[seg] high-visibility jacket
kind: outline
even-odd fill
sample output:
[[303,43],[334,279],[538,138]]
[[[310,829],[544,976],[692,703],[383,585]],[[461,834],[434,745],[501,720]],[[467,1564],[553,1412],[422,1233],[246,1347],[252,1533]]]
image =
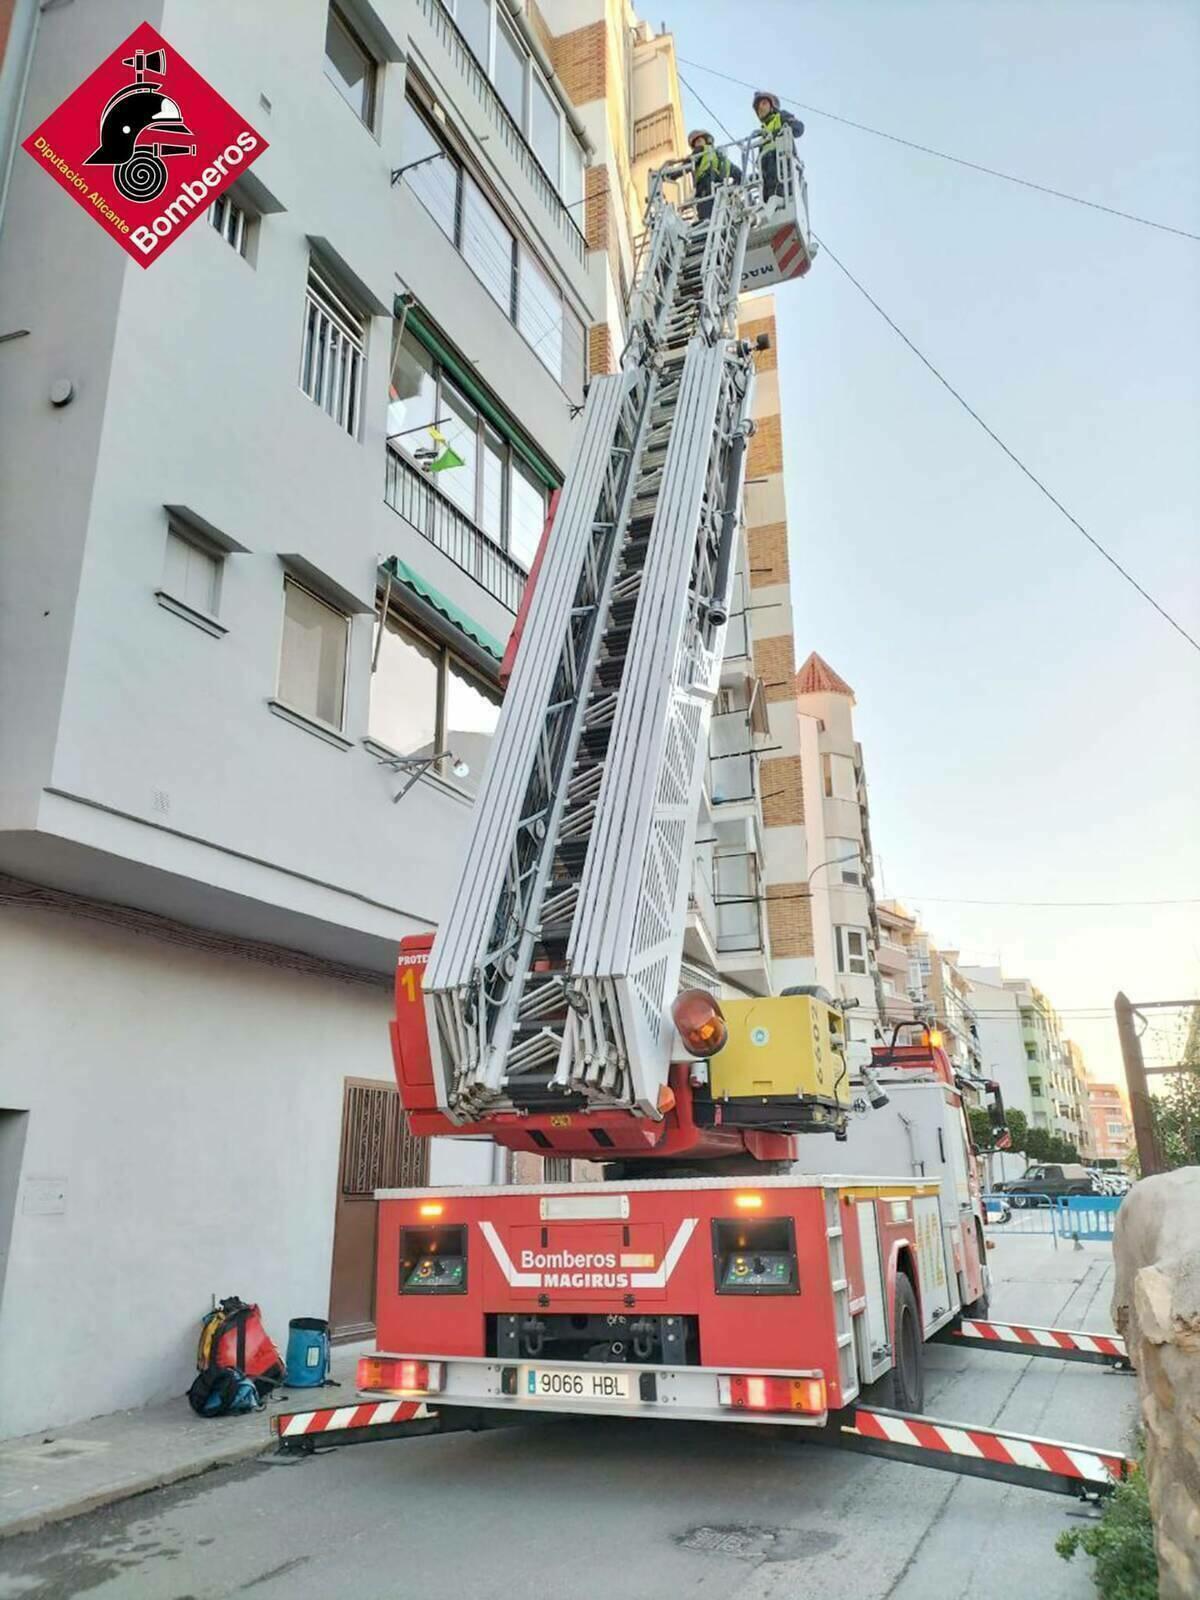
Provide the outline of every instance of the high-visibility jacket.
[[790,130],[794,138],[800,137],[805,129],[803,123],[797,118],[777,110],[761,122],[762,142],[761,149],[764,154],[775,151],[783,142],[782,137],[785,128]]
[[698,157],[692,156],[696,180],[709,176],[715,181],[723,182],[729,177],[731,170],[731,163],[728,157],[711,144],[704,146]]

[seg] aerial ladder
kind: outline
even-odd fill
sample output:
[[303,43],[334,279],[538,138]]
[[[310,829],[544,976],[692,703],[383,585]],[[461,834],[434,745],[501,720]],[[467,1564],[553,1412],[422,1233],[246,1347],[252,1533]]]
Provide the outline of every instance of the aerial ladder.
[[424,982],[439,1102],[452,1120],[467,1123],[499,1111],[614,1107],[657,1118],[667,1081],[699,793],[727,620],[754,375],[751,347],[736,336],[737,301],[759,208],[750,185],[719,188],[708,222],[692,221],[666,197],[682,171],[669,168],[652,178],[643,261],[630,304],[627,343],[619,373],[592,380],[575,459],[562,493],[472,821],[459,880],[428,961]]
[[[708,219],[688,203],[686,162],[655,174],[620,372],[592,381],[576,451],[522,605],[508,687],[448,911],[437,933],[401,941],[392,1032],[397,1081],[414,1135],[487,1136],[511,1150],[584,1157],[604,1163],[604,1181],[378,1191],[377,1351],[360,1362],[357,1403],[278,1415],[273,1425],[285,1450],[526,1422],[551,1413],[789,1423],[828,1445],[1084,1496],[1106,1495],[1132,1468],[1124,1456],[922,1416],[926,1342],[1123,1364],[1118,1339],[989,1323],[984,1220],[961,1080],[932,1032],[873,1051],[873,1064],[849,1069],[842,1009],[817,989],[733,1001],[679,986],[698,804],[729,606],[754,380],[752,348],[736,334],[737,298],[743,287],[803,276],[812,260],[802,170],[790,149],[780,163],[784,200],[769,218],[760,204],[757,140],[741,146],[742,180],[717,189]],[[834,1133],[831,1163],[804,1134]],[[883,1382],[899,1410],[877,1404]]]

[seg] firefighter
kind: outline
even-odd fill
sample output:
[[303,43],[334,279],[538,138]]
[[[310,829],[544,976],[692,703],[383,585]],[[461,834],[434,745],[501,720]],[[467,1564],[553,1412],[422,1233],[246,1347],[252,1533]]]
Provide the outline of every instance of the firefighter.
[[798,140],[804,133],[804,123],[790,113],[783,110],[778,96],[771,91],[755,90],[752,103],[762,129],[761,164],[764,207],[769,213],[783,203],[783,186],[779,169],[779,154],[785,143],[785,130],[791,133],[793,140]]
[[707,129],[698,129],[688,133],[688,144],[691,151],[695,193],[697,202],[697,214],[700,221],[708,221],[712,211],[714,186],[731,180],[740,181],[742,174],[726,155],[715,147],[714,135]]

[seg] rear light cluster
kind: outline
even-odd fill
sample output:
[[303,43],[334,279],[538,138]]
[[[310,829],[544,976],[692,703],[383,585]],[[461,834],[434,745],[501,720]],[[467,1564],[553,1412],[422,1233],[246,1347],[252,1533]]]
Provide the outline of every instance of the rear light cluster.
[[440,1393],[444,1384],[444,1363],[373,1355],[360,1358],[357,1367],[357,1388],[361,1391],[419,1395]]
[[738,1374],[718,1376],[719,1403],[734,1409],[769,1412],[800,1412],[811,1415],[819,1415],[827,1412],[827,1392],[823,1376],[795,1377]]

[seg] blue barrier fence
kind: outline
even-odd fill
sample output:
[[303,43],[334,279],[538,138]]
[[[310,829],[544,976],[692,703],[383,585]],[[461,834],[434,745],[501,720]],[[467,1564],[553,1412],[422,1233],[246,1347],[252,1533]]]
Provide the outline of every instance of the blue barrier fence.
[[1037,1234],[1051,1237],[1056,1249],[1060,1238],[1072,1241],[1112,1239],[1116,1216],[1123,1197],[1106,1195],[1062,1196],[1034,1193],[1014,1195],[998,1193],[984,1195],[985,1223],[990,1228],[1003,1229],[1006,1234]]

